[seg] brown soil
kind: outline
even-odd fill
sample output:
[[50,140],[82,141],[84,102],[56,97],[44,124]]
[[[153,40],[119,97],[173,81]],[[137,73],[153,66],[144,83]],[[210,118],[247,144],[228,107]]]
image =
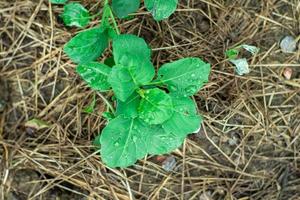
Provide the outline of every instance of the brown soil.
[[[167,20],[159,23],[155,22],[145,10],[140,9],[137,17],[128,21],[119,21],[119,26],[123,33],[132,33],[144,37],[153,49],[153,61],[157,67],[166,62],[189,56],[199,57],[212,64],[212,71],[209,83],[195,97],[200,111],[204,118],[201,131],[189,136],[182,147],[172,153],[177,162],[173,172],[166,172],[156,157],[148,157],[125,169],[107,169],[91,145],[92,139],[102,130],[105,120],[100,116],[106,107],[101,98],[97,97],[96,111],[91,115],[83,113],[83,108],[93,100],[93,93],[74,71],[75,66],[62,51],[63,45],[80,30],[75,28],[65,28],[57,17],[62,12],[62,6],[52,5],[46,0],[0,0],[0,153],[1,157],[0,174],[1,185],[0,192],[0,199],[153,199],[248,200],[295,200],[300,199],[300,159],[299,155],[300,143],[300,75],[299,52],[285,54],[280,51],[279,42],[286,35],[299,36],[300,4],[298,0],[180,0],[180,4],[175,14]],[[244,43],[257,46],[262,50],[255,58],[249,58],[251,73],[244,76],[235,75],[234,68],[226,59],[224,53],[227,49]],[[49,128],[37,131],[26,128],[23,124],[34,117],[51,124]],[[101,1],[87,0],[82,3],[94,14],[101,10]],[[284,80],[283,72],[286,67],[293,68],[292,80]],[[96,26],[99,19],[95,19],[89,26]],[[101,60],[110,55],[109,50]]]

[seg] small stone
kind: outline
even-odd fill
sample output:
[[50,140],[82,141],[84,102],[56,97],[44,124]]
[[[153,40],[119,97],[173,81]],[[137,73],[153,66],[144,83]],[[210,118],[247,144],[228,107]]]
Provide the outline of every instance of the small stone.
[[290,68],[288,67],[286,68],[285,68],[283,72],[283,77],[284,75],[285,79],[290,80],[292,76],[293,72],[294,71]]
[[4,101],[0,99],[0,112],[2,112],[4,110],[5,106],[5,102]]
[[228,140],[228,142],[230,146],[233,146],[237,145],[237,138],[235,137],[231,138]]
[[171,171],[175,168],[176,164],[176,160],[174,156],[170,156],[168,157],[163,161],[162,166],[163,169],[169,172],[170,171]]
[[280,45],[282,52],[287,53],[292,53],[296,51],[297,46],[297,42],[294,37],[290,36],[287,36],[285,37],[281,40]]
[[211,192],[204,192],[200,195],[199,200],[212,200]]

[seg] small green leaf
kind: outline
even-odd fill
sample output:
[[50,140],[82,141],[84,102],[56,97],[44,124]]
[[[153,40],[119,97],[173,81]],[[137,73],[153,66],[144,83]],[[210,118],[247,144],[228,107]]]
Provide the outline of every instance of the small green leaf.
[[158,74],[158,80],[162,83],[167,85],[170,92],[178,96],[191,96],[198,92],[201,88],[208,80],[209,75],[210,71],[210,64],[204,62],[198,58],[185,58],[176,61],[172,63],[165,64],[159,69]]
[[178,148],[183,142],[185,138],[177,134],[175,134],[171,132],[167,132],[160,126],[159,125],[151,127],[152,132],[146,136],[146,140],[148,152],[150,154],[154,154],[156,155],[168,153]]
[[172,97],[173,104],[174,106],[174,110],[173,114],[169,120],[165,121],[162,125],[165,131],[167,132],[171,132],[179,135],[184,138],[188,134],[193,132],[199,129],[202,118],[198,115],[197,114],[196,106],[192,99],[188,97],[182,97],[180,98]]
[[114,66],[110,75],[109,76],[108,81],[111,85],[114,92],[117,98],[122,101],[126,101],[127,98],[133,94],[133,92],[139,88],[139,86],[146,84],[150,82],[154,76],[154,69],[152,63],[148,62],[146,63],[141,63],[141,65],[135,66],[129,66],[127,67],[119,65]]
[[89,20],[90,16],[88,10],[83,7],[80,3],[70,3],[64,6],[64,11],[61,16],[66,26],[75,26],[81,28],[85,26],[89,23],[90,19]]
[[143,158],[147,153],[147,145],[145,141],[146,135],[151,134],[151,129],[145,123],[138,119],[128,118],[123,117],[125,116],[118,116],[118,117],[110,121],[106,127],[102,131],[100,140],[101,146],[101,156],[103,161],[110,167],[126,167],[135,163],[139,159]]
[[164,91],[157,88],[153,88],[155,89],[150,89],[145,91],[143,95],[138,109],[139,111],[139,117],[149,124],[160,124],[164,122],[170,118],[172,116],[173,112],[173,105],[171,97],[166,93]]
[[240,50],[234,49],[230,49],[226,51],[226,56],[230,59],[236,59],[238,57],[239,51]]
[[[116,65],[117,64],[119,64],[125,66],[137,66],[146,61],[150,61],[151,55],[151,51],[150,49],[144,40],[144,39],[138,37],[134,35],[127,34],[123,34],[118,36],[113,39],[113,53]],[[153,72],[154,74],[154,70],[153,68]]]
[[137,11],[140,5],[140,0],[112,0],[112,8],[117,17],[122,18],[124,18],[128,16],[128,14],[133,13]]
[[107,121],[110,121],[115,118],[115,115],[113,113],[109,112],[103,112],[102,115]]
[[93,61],[98,58],[107,47],[108,45],[108,35],[106,30],[102,28],[94,28],[80,33],[73,38],[66,44],[64,48],[64,52],[76,63],[87,63]]
[[95,93],[94,93],[92,102],[86,107],[84,108],[83,112],[88,113],[90,114],[94,112],[95,104],[96,104],[96,100]]
[[76,70],[79,75],[87,82],[90,87],[96,90],[102,91],[106,91],[110,89],[111,87],[107,80],[109,75],[111,71],[111,68],[101,63],[95,62],[88,62],[90,63],[81,64],[77,66]]
[[140,101],[140,96],[136,93],[135,93],[129,97],[125,102],[119,101],[121,100],[117,100],[117,104],[116,115],[123,115],[125,117],[133,118],[138,116],[138,108]]
[[53,4],[64,4],[69,0],[51,0],[49,1]]
[[150,13],[151,11],[151,13],[156,21],[159,21],[167,18],[172,14],[174,13],[177,7],[178,1],[179,0],[145,0],[145,6]]

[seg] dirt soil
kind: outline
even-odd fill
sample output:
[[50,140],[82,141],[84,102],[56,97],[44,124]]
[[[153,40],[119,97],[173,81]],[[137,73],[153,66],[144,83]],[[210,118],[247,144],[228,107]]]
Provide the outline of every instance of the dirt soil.
[[[66,28],[58,17],[62,10],[62,6],[50,5],[48,0],[0,0],[0,182],[0,199],[10,200],[37,199],[101,199],[105,200],[116,199],[125,200],[129,199],[240,200],[300,200],[300,194],[300,52],[282,53],[279,44],[281,39],[288,35],[298,38],[300,31],[300,2],[296,0],[180,0],[177,12],[167,20],[157,23],[142,7],[135,18],[118,22],[122,32],[135,34],[145,38],[153,50],[153,60],[157,68],[166,62],[189,56],[199,57],[212,64],[212,71],[209,83],[195,96],[200,112],[205,118],[199,133],[190,135],[181,148],[171,153],[177,162],[173,171],[166,171],[162,166],[162,161],[165,157],[150,156],[125,169],[110,169],[105,166],[91,145],[92,141],[104,126],[106,120],[100,117],[106,106],[98,95],[94,114],[87,114],[82,111],[92,100],[94,93],[79,77],[75,72],[75,66],[62,51],[64,44],[81,29]],[[250,64],[250,73],[239,77],[223,53],[228,49],[244,43],[257,46],[260,50],[259,54],[253,57],[246,55]],[[37,130],[25,126],[26,122],[34,117],[50,124],[48,128]],[[94,15],[101,10],[101,1],[87,0],[81,1]],[[289,81],[283,75],[287,68],[293,72]],[[92,27],[98,24],[99,18],[95,18],[88,27]],[[107,51],[101,59],[102,61],[112,53]]]

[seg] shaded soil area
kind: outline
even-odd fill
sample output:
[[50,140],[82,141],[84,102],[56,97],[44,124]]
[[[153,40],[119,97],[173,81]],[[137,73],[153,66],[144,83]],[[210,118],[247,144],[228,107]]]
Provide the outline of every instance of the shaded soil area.
[[[292,53],[282,53],[279,44],[282,38],[288,35],[299,39],[300,23],[300,4],[298,0],[180,0],[178,9],[169,19],[158,23],[142,7],[134,19],[118,21],[121,31],[138,35],[146,39],[153,50],[152,58],[157,69],[163,64],[184,57],[199,57],[213,65],[209,83],[194,97],[204,121],[198,133],[189,135],[182,147],[164,157],[150,156],[138,161],[134,166],[124,169],[110,169],[105,166],[90,144],[106,123],[101,114],[105,111],[105,104],[100,96],[96,95],[96,108],[94,114],[87,114],[82,111],[93,99],[94,93],[75,73],[75,64],[71,62],[63,52],[63,45],[81,29],[66,28],[58,18],[63,6],[51,5],[45,0],[24,0],[16,1],[0,0],[0,182],[0,198],[12,200],[37,199],[142,199],[233,200],[237,199],[250,200],[297,200],[300,196],[300,77],[299,50]],[[260,48],[260,52],[254,57],[246,55],[250,64],[250,74],[238,77],[233,66],[225,57],[224,51],[241,44],[250,44]],[[48,128],[37,130],[26,128],[25,123],[34,117],[48,123]],[[101,1],[87,0],[82,2],[94,15],[102,9]],[[162,166],[162,160],[171,155],[176,159],[176,165],[172,171],[166,171]],[[292,72],[291,80],[287,80],[283,75],[288,67]],[[92,27],[98,24],[100,18],[95,18],[88,27]],[[109,49],[100,60],[103,60],[111,55]]]

